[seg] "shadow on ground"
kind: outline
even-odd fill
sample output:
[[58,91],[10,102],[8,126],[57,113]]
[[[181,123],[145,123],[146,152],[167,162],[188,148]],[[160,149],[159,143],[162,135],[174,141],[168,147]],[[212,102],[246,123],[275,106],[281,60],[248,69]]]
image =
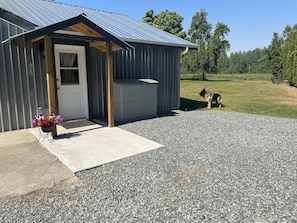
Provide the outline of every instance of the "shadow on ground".
[[180,98],[180,110],[185,111],[190,111],[199,109],[203,109],[207,107],[207,102],[205,101],[200,101],[184,98]]
[[[153,119],[157,117],[158,117],[175,116],[177,113],[171,110],[161,110],[163,111],[158,111],[157,115],[146,117],[132,119],[121,121],[115,121],[115,125],[117,126],[124,125],[124,124],[131,123],[144,120]],[[108,121],[106,119],[102,119],[99,121],[106,122]]]
[[[185,111],[191,111],[201,109],[206,109],[207,107],[207,102],[205,101],[200,101],[184,98],[180,98],[180,110]],[[212,108],[218,108],[218,105],[214,103],[212,103]],[[222,103],[222,107],[226,107],[223,105]]]

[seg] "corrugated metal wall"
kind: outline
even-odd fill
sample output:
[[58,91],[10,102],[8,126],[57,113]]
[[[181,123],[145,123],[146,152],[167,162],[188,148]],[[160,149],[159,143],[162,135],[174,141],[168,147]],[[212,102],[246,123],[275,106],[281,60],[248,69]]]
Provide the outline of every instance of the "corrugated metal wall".
[[125,51],[119,51],[114,54],[115,75],[115,79],[148,78],[159,81],[158,88],[158,110],[168,110],[180,107],[179,106],[180,84],[180,49],[171,47],[141,44],[132,44],[135,48],[135,50]]
[[[155,45],[137,44],[129,43],[135,47],[135,50],[118,51],[113,53],[114,71],[114,79],[132,79],[147,78],[159,81],[158,88],[158,110],[167,110],[179,108],[180,86],[180,49],[172,47],[159,46]],[[106,55],[103,53],[95,49],[91,49],[89,53],[90,57],[87,61],[91,61],[88,70],[88,82],[92,83],[92,87],[89,83],[89,88],[90,118],[104,118],[107,114],[107,104],[106,85],[107,81],[106,72]]]
[[89,108],[89,115],[91,119],[103,118],[107,117],[107,89],[106,60],[106,54],[101,52],[94,48],[90,48],[90,50],[87,56],[88,78],[88,86]]
[[[12,41],[4,44],[0,44],[0,131],[5,131],[28,128],[32,126],[31,121],[35,114],[37,107],[47,107],[47,96],[45,66],[45,60],[40,54],[39,43],[36,43],[31,46],[27,46],[22,43],[17,43]],[[180,49],[172,47],[131,43],[135,48],[135,50],[114,52],[114,79],[129,79],[148,78],[158,80],[158,110],[169,110],[179,107],[179,99]],[[106,118],[107,114],[107,102],[106,85],[107,81],[106,72],[106,54],[93,48],[88,48],[87,53],[89,106],[90,118]],[[0,38],[1,42],[16,34],[24,32],[24,30],[6,21],[0,19]]]
[[[0,123],[0,131],[4,131],[27,128],[31,127],[32,118],[35,114],[38,106],[46,107],[46,85],[44,74],[44,68],[45,66],[39,54],[38,44],[32,47],[34,48],[20,44],[16,44],[12,42],[7,42],[4,44],[0,44]],[[0,19],[0,38],[1,42],[14,35],[24,32],[24,30],[10,23]]]

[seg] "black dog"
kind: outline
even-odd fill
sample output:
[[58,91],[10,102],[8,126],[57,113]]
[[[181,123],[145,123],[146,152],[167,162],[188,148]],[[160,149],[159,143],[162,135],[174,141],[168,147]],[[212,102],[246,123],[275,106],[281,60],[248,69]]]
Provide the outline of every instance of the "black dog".
[[206,91],[204,88],[200,93],[199,95],[202,97],[206,98],[205,99],[208,103],[208,104],[207,108],[210,109],[211,107],[212,102],[216,102],[216,103],[220,109],[222,106],[222,98],[220,94],[214,93],[215,94],[207,92]]

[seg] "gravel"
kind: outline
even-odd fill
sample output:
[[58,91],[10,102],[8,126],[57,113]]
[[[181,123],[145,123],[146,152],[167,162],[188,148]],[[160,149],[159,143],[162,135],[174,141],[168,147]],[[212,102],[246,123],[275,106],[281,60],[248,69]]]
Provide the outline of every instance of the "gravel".
[[119,127],[165,145],[165,147],[114,162],[95,168],[77,173],[80,182],[56,186],[54,189],[43,190],[21,197],[8,198],[0,201],[0,222],[291,222],[297,223],[297,119],[287,119],[245,114],[210,111],[175,111],[170,114],[151,119],[125,124]]

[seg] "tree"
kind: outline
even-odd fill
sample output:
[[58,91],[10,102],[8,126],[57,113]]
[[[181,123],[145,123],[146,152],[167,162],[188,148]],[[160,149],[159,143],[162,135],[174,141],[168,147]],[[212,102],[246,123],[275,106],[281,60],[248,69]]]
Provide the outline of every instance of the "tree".
[[278,35],[278,33],[274,32],[272,41],[267,51],[268,54],[268,58],[271,64],[271,68],[273,77],[273,80],[278,81],[282,78],[282,68],[283,70],[282,55],[281,51],[282,49],[282,40]]
[[205,80],[206,73],[214,72],[217,73],[221,72],[226,69],[228,61],[227,52],[230,48],[230,44],[226,39],[226,37],[230,31],[229,27],[225,24],[221,22],[217,23],[214,31],[212,34],[212,24],[208,23],[207,20],[208,13],[202,8],[200,12],[196,12],[192,18],[191,26],[188,32],[188,36],[184,33],[182,25],[183,17],[176,13],[168,10],[163,11],[156,15],[154,15],[154,11],[150,8],[142,18],[142,21],[179,37],[190,40],[191,41],[199,46],[199,50],[191,50],[186,54],[181,56],[181,71],[184,73],[188,72],[195,73],[201,72],[203,80]]
[[284,30],[282,36],[282,37],[285,42],[286,40],[290,34],[292,30],[291,26],[287,25]]
[[255,48],[257,49],[247,51],[231,52],[230,56],[228,57],[227,58],[227,63],[225,63],[222,69],[222,72],[231,74],[234,73],[238,73],[242,74],[247,73],[252,73],[256,74],[263,73],[269,73],[271,72],[270,61],[268,61],[268,57],[266,51],[267,49],[263,48],[265,49]]
[[198,67],[202,73],[202,77],[204,81],[205,79],[205,75],[206,71],[209,71],[210,65],[210,54],[209,49],[211,34],[212,25],[207,22],[207,19],[208,13],[203,9],[202,8],[200,12],[196,12],[192,18],[191,26],[188,32],[189,37],[192,42],[198,44],[199,48],[198,52],[197,53],[196,62],[198,66]]
[[177,36],[181,38],[186,38],[186,34],[183,30],[182,23],[184,18],[178,14],[178,13],[167,10],[161,12],[155,16],[154,15],[154,11],[151,9],[146,12],[142,19],[142,21],[146,23],[156,27],[167,32]]
[[153,25],[155,19],[154,12],[151,8],[150,10],[148,10],[142,18],[142,20],[145,24],[146,23],[150,25]]
[[211,38],[211,45],[210,49],[212,54],[212,61],[213,65],[212,68],[212,72],[216,73],[220,72],[223,68],[227,61],[227,52],[230,48],[230,44],[225,38],[228,34],[230,31],[229,27],[225,24],[220,22],[218,23],[217,23],[213,34]]
[[282,54],[283,64],[283,77],[289,80],[289,83],[292,85],[297,86],[297,25],[296,25],[289,31],[291,32],[287,32],[287,38],[284,45]]

